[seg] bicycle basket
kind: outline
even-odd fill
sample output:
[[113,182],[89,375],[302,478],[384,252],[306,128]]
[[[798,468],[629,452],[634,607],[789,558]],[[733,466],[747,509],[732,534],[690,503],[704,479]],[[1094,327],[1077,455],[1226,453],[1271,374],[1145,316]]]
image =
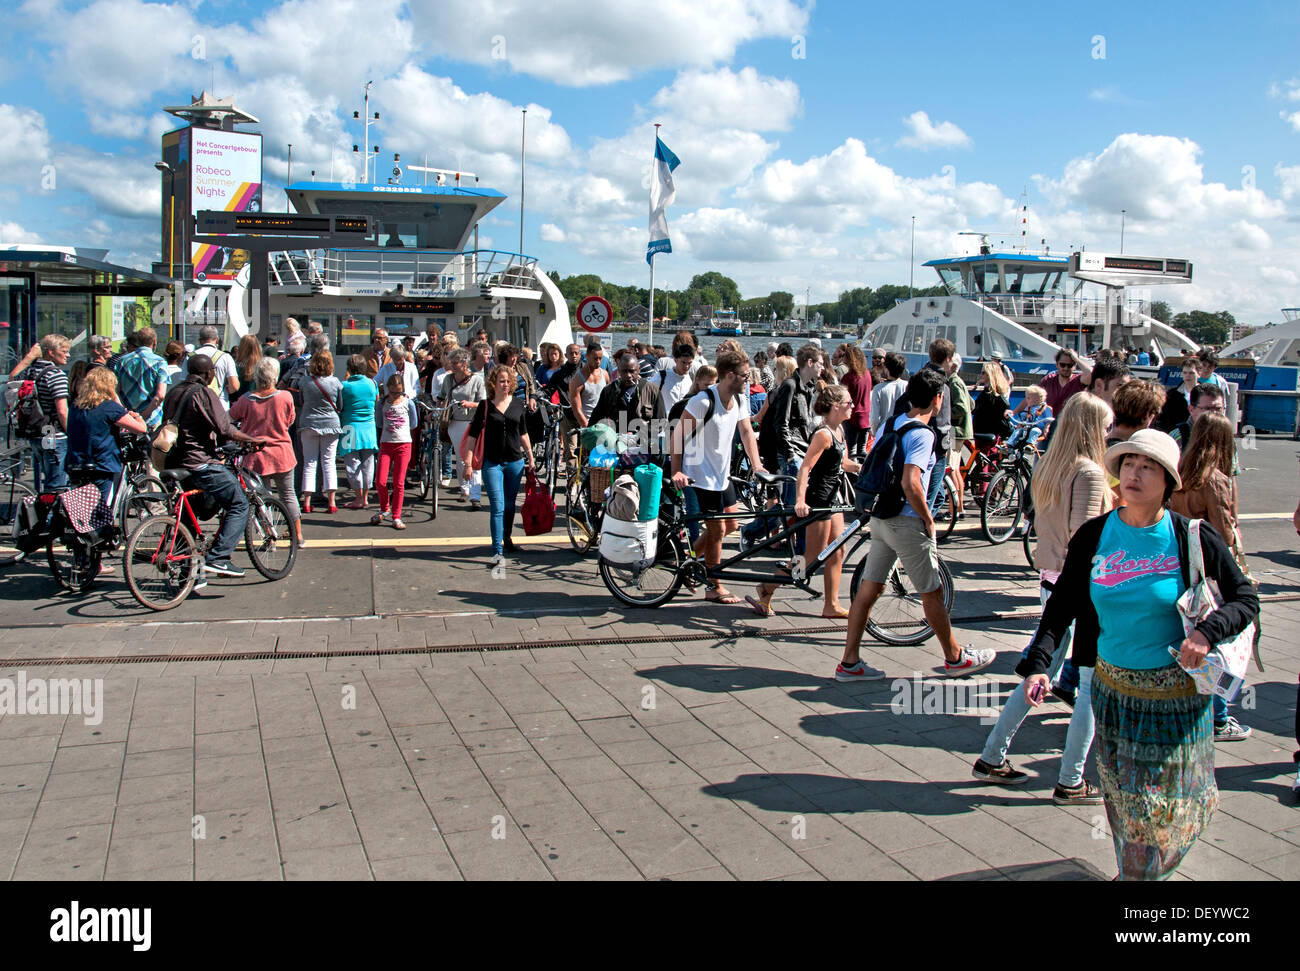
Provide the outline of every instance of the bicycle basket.
[[589,469],[589,478],[590,500],[593,505],[600,505],[604,503],[606,493],[612,483],[612,469],[593,467]]

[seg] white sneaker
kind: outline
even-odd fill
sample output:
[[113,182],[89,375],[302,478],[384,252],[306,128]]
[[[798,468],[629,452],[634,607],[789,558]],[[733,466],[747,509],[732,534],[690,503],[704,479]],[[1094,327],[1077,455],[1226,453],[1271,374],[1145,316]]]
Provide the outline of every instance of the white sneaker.
[[961,658],[956,662],[949,662],[945,660],[943,672],[946,677],[956,677],[968,675],[989,666],[997,656],[992,649],[980,649],[976,650],[965,646]]
[[202,564],[198,569],[198,574],[194,585],[192,589],[195,590],[206,588],[207,582],[206,571]]

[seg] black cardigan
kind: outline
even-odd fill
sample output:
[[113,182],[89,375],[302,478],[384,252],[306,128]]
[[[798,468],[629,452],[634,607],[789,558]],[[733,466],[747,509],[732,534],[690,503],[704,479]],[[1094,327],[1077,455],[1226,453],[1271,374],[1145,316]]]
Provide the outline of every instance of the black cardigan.
[[[1095,665],[1100,622],[1091,600],[1090,585],[1092,566],[1108,515],[1117,515],[1118,509],[1088,521],[1078,529],[1069,544],[1064,568],[1045,607],[1041,621],[1027,654],[1017,665],[1015,672],[1023,677],[1048,673],[1054,652],[1070,623],[1075,622],[1072,656],[1076,666],[1091,667]],[[1224,541],[1204,520],[1200,530],[1206,576],[1217,583],[1223,605],[1196,626],[1213,646],[1241,632],[1259,615],[1259,602],[1256,590],[1240,569]],[[1165,515],[1172,517],[1184,583],[1190,585],[1189,548],[1189,519],[1166,508]]]

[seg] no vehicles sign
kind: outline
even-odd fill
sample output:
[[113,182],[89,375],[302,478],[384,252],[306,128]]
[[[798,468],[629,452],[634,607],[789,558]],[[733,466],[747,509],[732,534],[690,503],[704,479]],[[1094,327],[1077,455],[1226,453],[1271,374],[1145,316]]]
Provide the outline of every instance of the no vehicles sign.
[[599,332],[607,329],[612,319],[612,310],[610,304],[602,297],[593,295],[585,298],[578,304],[577,311],[578,322],[583,329],[589,332]]

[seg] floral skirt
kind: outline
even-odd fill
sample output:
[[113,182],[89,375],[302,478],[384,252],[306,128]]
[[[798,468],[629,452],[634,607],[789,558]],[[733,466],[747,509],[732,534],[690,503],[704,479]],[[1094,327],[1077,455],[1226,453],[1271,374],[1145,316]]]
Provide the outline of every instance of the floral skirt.
[[1211,697],[1197,694],[1193,683],[1177,665],[1149,670],[1119,669],[1098,658],[1092,683],[1092,701],[1096,724],[1095,745],[1100,783],[1113,836],[1121,880],[1162,880],[1175,870],[1213,815],[1219,798],[1214,773],[1214,750]]

